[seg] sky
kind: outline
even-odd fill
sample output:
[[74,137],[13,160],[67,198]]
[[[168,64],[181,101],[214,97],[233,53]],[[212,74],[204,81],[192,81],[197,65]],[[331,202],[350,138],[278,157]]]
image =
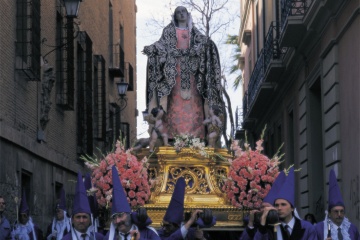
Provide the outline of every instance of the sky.
[[[150,45],[160,38],[162,31],[162,27],[157,27],[153,20],[155,19],[163,26],[167,25],[171,19],[171,15],[174,10],[170,8],[170,4],[175,2],[171,0],[136,0],[137,10],[137,84],[137,107],[139,111],[139,115],[137,118],[137,138],[144,138],[149,137],[147,132],[148,126],[143,120],[141,112],[146,109],[146,93],[145,89],[146,85],[146,67],[147,57],[141,53],[141,52],[145,46]],[[220,35],[216,36],[216,34],[211,37],[217,45],[219,51],[222,56],[220,56],[222,65],[231,65],[235,63],[231,62],[227,62],[233,54],[231,46],[222,44],[225,34],[237,35],[239,31],[240,21],[238,16],[240,4],[238,0],[230,0],[230,8],[237,13],[233,14],[234,20],[230,25],[228,29]],[[241,106],[242,102],[242,91],[239,87],[235,92],[232,87],[232,83],[235,76],[227,74],[228,86],[227,91],[229,94],[231,99],[233,112],[235,112],[237,106]],[[234,117],[235,119],[235,113],[233,113]]]

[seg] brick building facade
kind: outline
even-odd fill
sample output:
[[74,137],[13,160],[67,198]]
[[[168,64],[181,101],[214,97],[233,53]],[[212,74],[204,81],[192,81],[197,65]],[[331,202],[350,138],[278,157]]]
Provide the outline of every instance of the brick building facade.
[[[120,134],[127,139],[126,145],[131,147],[136,137],[136,7],[135,0],[123,0],[119,1],[107,0],[87,0],[81,2],[77,18],[71,19],[66,16],[63,0],[3,0],[0,11],[0,122],[0,195],[4,195],[8,204],[6,214],[11,220],[15,219],[15,206],[14,197],[19,196],[21,189],[25,190],[34,220],[44,231],[53,216],[56,197],[61,187],[65,188],[70,208],[75,185],[73,181],[78,171],[86,172],[80,155],[97,153],[97,147],[103,151],[110,150],[113,144]],[[130,83],[126,94],[127,106],[122,110],[115,84],[120,81]]]

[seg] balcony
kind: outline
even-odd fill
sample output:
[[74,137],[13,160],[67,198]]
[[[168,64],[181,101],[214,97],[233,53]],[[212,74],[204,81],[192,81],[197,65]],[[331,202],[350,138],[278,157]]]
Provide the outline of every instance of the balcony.
[[258,117],[262,114],[263,110],[265,109],[277,83],[285,69],[282,59],[287,49],[279,47],[278,38],[278,34],[279,30],[277,22],[272,22],[266,37],[264,47],[261,51],[252,73],[247,90],[243,99],[243,114],[244,117],[243,128],[250,128]]
[[246,110],[244,110],[244,114],[246,113],[244,121],[245,121],[251,118],[257,118],[262,111],[264,105],[273,91],[273,85],[270,83],[264,81],[265,66],[264,57],[264,50],[263,48],[256,63],[251,76],[250,79],[247,92],[247,97],[245,101],[244,108],[246,107]]
[[110,61],[109,71],[109,75],[113,78],[120,78],[125,77],[125,69],[124,52],[123,47],[120,45],[122,44],[116,44],[112,46],[112,50],[113,52]]
[[283,62],[283,57],[287,50],[287,48],[280,48],[278,38],[279,33],[280,29],[278,23],[274,21],[271,24],[268,31],[263,51],[264,57],[264,82],[268,82],[277,83],[285,69]]
[[294,47],[298,46],[301,42],[306,32],[306,26],[303,21],[304,17],[308,11],[314,0],[283,0],[281,3],[281,35],[279,39],[280,45],[286,47]]

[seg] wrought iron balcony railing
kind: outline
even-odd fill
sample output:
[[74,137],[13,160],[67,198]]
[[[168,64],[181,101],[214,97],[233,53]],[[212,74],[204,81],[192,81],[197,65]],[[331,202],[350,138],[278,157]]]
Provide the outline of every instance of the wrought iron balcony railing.
[[270,25],[268,32],[266,36],[264,47],[261,51],[251,75],[247,91],[243,99],[243,116],[246,117],[249,109],[252,107],[253,103],[262,83],[266,80],[265,75],[267,71],[270,66],[271,61],[276,60],[281,60],[285,54],[288,48],[280,48],[278,40],[279,32],[279,24],[274,21]]
[[235,116],[235,129],[238,130],[242,129],[243,114],[243,110],[238,106],[236,107]]
[[279,59],[283,56],[280,55],[282,54],[281,50],[279,46],[278,38],[279,34],[279,28],[277,22],[273,21],[270,25],[269,30],[266,36],[266,40],[264,46],[263,55],[264,53],[264,69],[266,70],[271,60],[275,59]]
[[284,26],[287,18],[290,16],[305,16],[309,8],[314,0],[281,0],[281,28],[282,30]]
[[243,101],[243,118],[247,115],[248,107],[248,95],[247,90],[244,94]]
[[251,75],[248,87],[248,107],[250,107],[255,99],[255,97],[259,90],[264,78],[264,66],[265,68],[264,59],[264,49],[262,49],[256,63]]

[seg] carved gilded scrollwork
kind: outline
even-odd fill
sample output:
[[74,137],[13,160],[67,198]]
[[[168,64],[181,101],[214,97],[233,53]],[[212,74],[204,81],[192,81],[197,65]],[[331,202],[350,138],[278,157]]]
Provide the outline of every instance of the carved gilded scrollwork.
[[175,184],[178,178],[183,177],[184,177],[186,184],[186,193],[189,194],[206,194],[210,193],[210,189],[208,185],[207,180],[205,177],[205,168],[203,167],[170,167],[169,170],[169,175],[167,184],[166,193],[172,193],[174,189]]
[[222,194],[223,193],[222,188],[224,184],[224,179],[228,178],[227,177],[228,172],[227,168],[223,167],[213,166],[210,170],[210,181],[214,187],[214,191],[218,194]]

